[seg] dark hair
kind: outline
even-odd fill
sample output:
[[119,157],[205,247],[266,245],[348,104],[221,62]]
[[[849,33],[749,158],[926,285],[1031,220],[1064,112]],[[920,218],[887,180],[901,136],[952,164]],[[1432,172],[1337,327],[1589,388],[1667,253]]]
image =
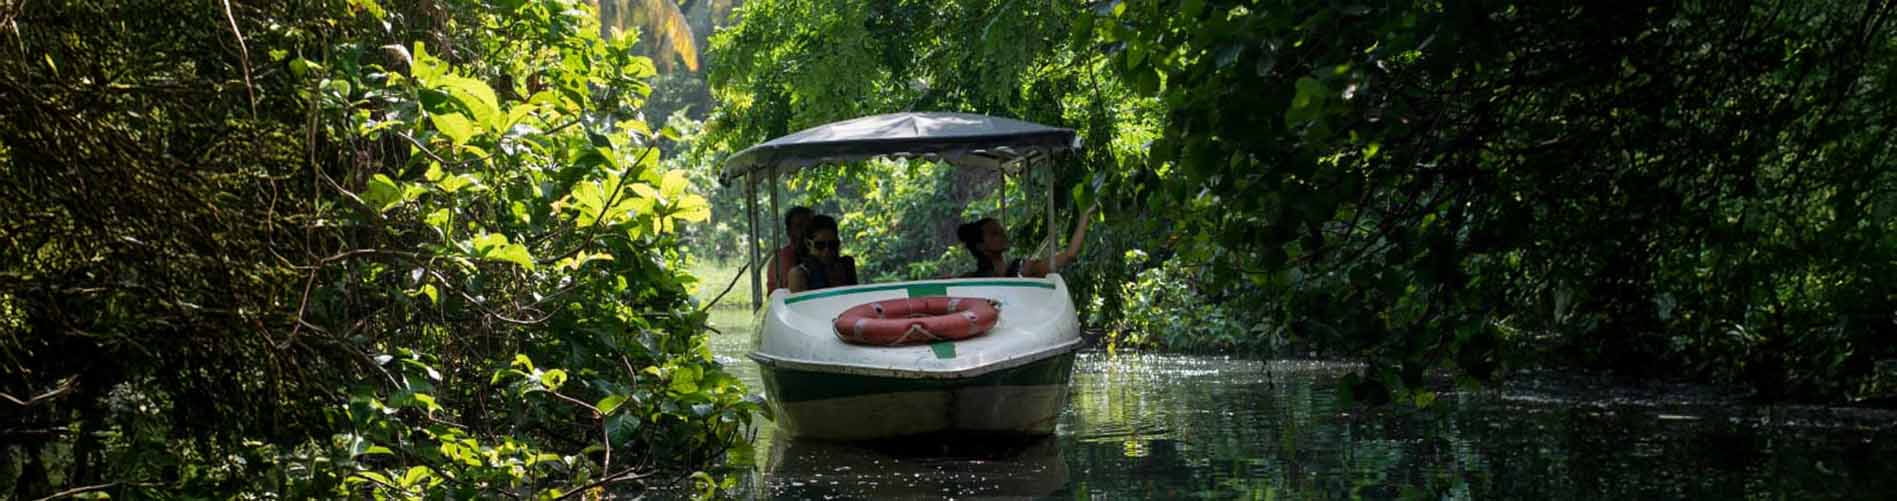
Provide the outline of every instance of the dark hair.
[[960,225],[957,229],[958,238],[964,246],[975,259],[977,264],[976,274],[982,276],[992,275],[992,263],[981,254],[980,246],[984,239],[984,233],[983,228],[989,223],[998,221],[991,217],[981,219],[973,222]]
[[799,259],[799,263],[808,262],[806,258],[810,257],[808,240],[818,232],[825,229],[838,233],[838,223],[833,217],[826,215],[814,215],[807,228],[802,241],[794,242],[794,250]]
[[815,215],[812,218],[806,232],[805,238],[809,238],[810,235],[820,230],[828,229],[834,232],[839,231],[838,222],[832,216],[824,215]]
[[810,217],[814,215],[814,211],[808,207],[800,206],[794,206],[785,213],[784,220],[784,224],[787,232],[791,229],[792,221],[799,217]]

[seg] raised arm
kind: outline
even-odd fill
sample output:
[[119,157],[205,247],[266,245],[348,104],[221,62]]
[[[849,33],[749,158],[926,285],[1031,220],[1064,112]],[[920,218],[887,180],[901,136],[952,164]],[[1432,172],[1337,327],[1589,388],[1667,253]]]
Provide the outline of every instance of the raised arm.
[[1097,201],[1082,213],[1075,229],[1069,240],[1068,249],[1056,255],[1054,268],[1059,269],[1076,260],[1081,250],[1094,213],[1098,207]]
[[1043,259],[1033,259],[1023,264],[1022,275],[1030,277],[1043,277],[1049,273],[1056,271],[1075,261],[1080,253],[1093,214],[1098,208],[1097,202],[1083,212],[1070,238],[1067,248],[1053,256],[1052,267]]

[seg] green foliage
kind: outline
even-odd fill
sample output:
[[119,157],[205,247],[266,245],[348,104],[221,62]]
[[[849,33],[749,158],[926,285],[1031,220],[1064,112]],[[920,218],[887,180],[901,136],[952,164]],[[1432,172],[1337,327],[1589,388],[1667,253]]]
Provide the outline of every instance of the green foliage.
[[[663,161],[666,168],[685,172],[690,184],[705,190],[710,216],[706,224],[689,226],[684,231],[684,241],[693,257],[714,262],[744,262],[748,259],[745,241],[749,221],[744,214],[743,189],[738,185],[722,185],[717,181],[721,165],[708,150],[699,147],[704,136],[703,122],[691,119],[682,110],[668,118],[666,129],[673,131],[676,136],[671,150],[682,152]],[[781,220],[765,217],[758,222],[767,230],[773,225],[782,225]]]
[[1897,272],[1890,219],[1872,216],[1897,181],[1890,168],[1891,50],[1890,5],[1828,2],[1764,5],[1697,2],[1605,11],[1579,5],[1492,3],[1345,5],[1316,2],[1242,5],[1210,1],[1204,9],[1162,8],[1161,2],[1126,2],[1083,25],[1101,39],[1124,45],[1114,55],[1120,78],[1167,104],[1169,121],[1146,169],[1114,176],[1115,191],[1140,193],[1146,205],[1179,214],[1186,233],[1200,237],[1179,251],[1227,272],[1212,278],[1253,294],[1300,336],[1361,353],[1372,361],[1377,386],[1411,387],[1422,370],[1443,364],[1485,378],[1507,359],[1500,347],[1511,340],[1551,361],[1603,366],[1638,374],[1665,367],[1755,386],[1767,395],[1850,398],[1874,361],[1897,355],[1876,339],[1891,335],[1897,297],[1878,285]]
[[[1057,2],[957,1],[847,2],[843,4],[797,0],[753,0],[742,5],[738,23],[712,36],[710,82],[719,102],[692,154],[714,160],[760,141],[816,125],[864,115],[909,110],[974,112],[1077,127],[1092,146],[1053,164],[1058,206],[1065,212],[1089,195],[1089,172],[1110,171],[1140,159],[1158,124],[1157,101],[1133,95],[1115,80],[1102,79],[1105,62],[1070,36],[1069,24],[1087,13]],[[864,279],[929,278],[972,270],[972,264],[954,237],[954,224],[986,216],[1002,216],[994,190],[994,172],[957,172],[914,165],[872,164],[809,175],[791,191],[792,199],[840,216],[846,250],[858,256]],[[1018,254],[1031,251],[1045,238],[1045,177],[1011,178],[1005,219]],[[1119,240],[1146,227],[1134,216],[1120,226],[1093,231],[1082,268],[1101,271],[1070,277],[1069,286],[1080,292],[1117,289],[1119,282],[1099,279],[1121,275]],[[731,193],[735,214],[741,213],[742,193]]]
[[744,433],[757,404],[711,359],[680,244],[683,230],[712,214],[685,172],[661,167],[658,133],[639,118],[654,64],[632,52],[633,37],[604,38],[587,4],[570,0],[415,2],[248,3],[232,10],[166,2],[33,4],[17,11],[25,59],[1,58],[0,124],[0,235],[8,249],[0,276],[2,392],[28,403],[9,408],[8,455],[24,464],[3,486],[27,499],[72,487],[109,484],[108,493],[317,497],[559,496],[620,483],[628,490],[688,480],[709,488],[724,484],[707,474]]
[[1155,315],[1137,267],[1115,261],[1123,250],[1142,249],[1189,270],[1197,295],[1275,322],[1295,341],[1369,361],[1361,393],[1407,392],[1427,369],[1447,367],[1480,381],[1523,362],[1605,368],[1633,375],[1682,375],[1751,385],[1767,395],[1837,400],[1874,395],[1873,366],[1891,358],[1897,299],[1884,284],[1897,275],[1896,176],[1892,168],[1893,6],[1842,2],[1682,3],[1613,10],[1569,3],[1401,2],[1364,5],[1308,1],[1276,2],[1121,0],[1088,4],[984,1],[840,4],[797,0],[747,2],[740,23],[712,38],[712,85],[723,106],[710,120],[703,150],[726,151],[811,125],[866,114],[908,109],[982,112],[1073,126],[1094,146],[1056,172],[1064,199],[1102,193],[1108,224],[1082,264],[1070,277],[1104,325],[1144,323]]
[[[1148,255],[1135,249],[1124,259],[1132,266],[1141,268],[1132,279],[1121,284],[1117,296],[1123,303],[1120,315],[1110,322],[1095,322],[1105,327],[1109,352],[1130,349],[1159,349],[1173,351],[1265,354],[1278,352],[1286,340],[1277,323],[1246,312],[1229,304],[1215,301],[1200,290],[1198,270],[1188,269],[1177,260],[1170,260],[1155,266],[1147,266]],[[1103,301],[1105,296],[1095,296],[1094,301]]]

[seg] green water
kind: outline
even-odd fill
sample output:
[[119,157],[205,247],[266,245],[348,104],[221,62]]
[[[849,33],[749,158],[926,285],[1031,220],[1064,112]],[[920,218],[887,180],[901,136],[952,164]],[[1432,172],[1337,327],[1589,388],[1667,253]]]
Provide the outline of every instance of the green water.
[[[1552,499],[1897,499],[1897,412],[1841,408],[1751,405],[1713,389],[1684,386],[1629,386],[1570,376],[1523,375],[1498,388],[1480,391],[1448,391],[1430,409],[1370,409],[1338,402],[1334,384],[1354,366],[1338,363],[1160,355],[1113,356],[1085,351],[1076,362],[1068,407],[1053,438],[1015,443],[888,444],[867,446],[783,440],[763,427],[755,444],[760,463],[747,488],[751,496],[788,499],[963,498],[1150,499],[1155,498],[1272,499],[1399,498]],[[715,338],[715,349],[756,389],[756,367],[745,358],[748,315],[734,311],[712,320],[726,333]]]

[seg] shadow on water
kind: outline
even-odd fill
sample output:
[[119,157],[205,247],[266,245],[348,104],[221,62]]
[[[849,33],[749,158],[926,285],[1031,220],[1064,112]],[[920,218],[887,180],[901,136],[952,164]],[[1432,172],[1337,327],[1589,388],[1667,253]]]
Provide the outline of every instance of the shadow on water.
[[1041,498],[1058,495],[1070,484],[1068,465],[1062,455],[1062,441],[1052,437],[1023,440],[981,439],[969,440],[952,437],[929,437],[912,441],[853,444],[774,438],[760,468],[762,481],[754,493],[764,497],[784,499],[853,499],[876,498],[940,499],[947,498]]
[[[1090,351],[1077,358],[1068,405],[1054,437],[1014,443],[957,439],[873,444],[842,444],[789,440],[759,430],[757,475],[748,482],[749,496],[781,499],[954,498],[1147,499],[1157,498],[1274,499],[1393,498],[1675,499],[1688,498],[1888,499],[1897,489],[1897,412],[1848,408],[1750,405],[1733,396],[1701,387],[1653,385],[1638,387],[1562,375],[1528,375],[1494,390],[1444,393],[1429,409],[1365,408],[1338,401],[1336,382],[1357,366],[1330,362],[1253,360],[1185,355],[1108,355]],[[743,332],[714,346],[743,380],[756,381],[755,367],[743,358]]]

